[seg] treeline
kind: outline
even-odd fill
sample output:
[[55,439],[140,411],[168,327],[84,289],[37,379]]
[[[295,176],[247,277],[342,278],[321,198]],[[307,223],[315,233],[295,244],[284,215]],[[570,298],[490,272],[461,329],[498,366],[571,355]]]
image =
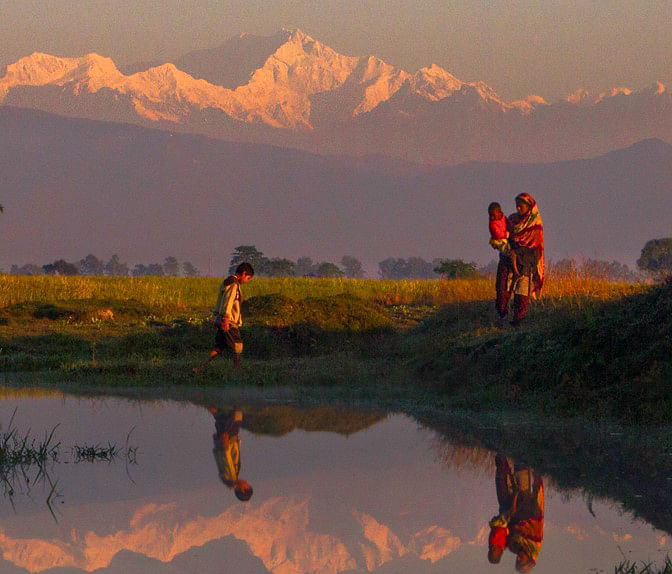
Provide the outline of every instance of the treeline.
[[555,276],[576,277],[581,276],[612,281],[625,282],[635,282],[645,279],[644,275],[637,271],[631,270],[628,266],[617,261],[596,260],[588,258],[579,262],[572,258],[565,258],[556,262],[552,262],[549,266],[549,272]]
[[[631,270],[628,266],[617,261],[612,261],[592,259],[583,259],[578,261],[573,258],[566,258],[556,261],[549,260],[546,264],[546,273],[549,277],[578,278],[583,277],[587,278],[600,279],[617,282],[636,282],[645,280],[649,276],[639,271]],[[479,268],[479,273],[485,277],[494,278],[497,269],[498,261],[494,260],[487,265]]]
[[200,273],[190,261],[185,261],[181,263],[173,256],[166,257],[163,263],[137,264],[131,269],[127,263],[121,261],[116,253],[106,262],[93,255],[89,254],[78,262],[70,262],[60,259],[42,266],[30,263],[19,266],[15,264],[11,266],[10,273],[17,275],[54,275],[73,276],[77,275],[92,276],[169,276],[173,277],[184,276],[196,276]]
[[584,276],[604,279],[612,281],[622,281],[626,282],[639,281],[651,278],[659,280],[672,275],[672,237],[648,240],[643,247],[639,258],[636,263],[638,270],[632,270],[626,265],[614,260],[610,261],[592,259],[588,258],[579,262],[571,258],[566,258],[553,263],[549,266],[552,273],[557,276]]
[[[587,258],[582,260],[568,258],[547,262],[547,271],[550,277],[585,277],[626,282],[641,281],[652,277],[656,279],[672,274],[672,237],[647,241],[637,262],[638,270],[633,270],[621,262]],[[92,253],[77,262],[70,262],[60,259],[44,265],[28,264],[11,266],[10,273],[20,275],[67,275],[148,276],[191,277],[200,275],[198,269],[189,261],[180,262],[173,256],[166,257],[163,263],[135,264],[132,268],[115,254],[107,261],[101,260]],[[232,273],[240,262],[246,261],[252,264],[257,275],[271,277],[363,278],[365,274],[362,263],[355,256],[343,255],[338,264],[328,261],[316,261],[306,256],[300,257],[295,261],[287,258],[267,257],[253,245],[242,245],[235,248],[231,257],[228,272]],[[484,266],[478,267],[474,262],[466,262],[461,259],[435,259],[428,261],[420,257],[398,258],[390,257],[378,263],[379,278],[392,280],[411,279],[463,278],[480,277],[491,278],[495,275],[498,261],[494,260]]]
[[[363,264],[354,256],[346,255],[341,258],[340,265],[327,261],[315,262],[308,256],[299,257],[296,261],[285,258],[268,258],[252,244],[235,247],[230,264],[229,273],[233,273],[237,265],[245,261],[253,266],[256,274],[263,276],[310,277],[321,278],[364,278]],[[461,260],[434,259],[430,262],[418,257],[411,257],[407,259],[392,257],[379,262],[379,274],[382,279],[436,279],[442,276],[448,278],[475,277],[479,274],[475,263],[466,263]]]
[[470,278],[482,276],[475,262],[465,262],[461,259],[434,259],[430,262],[420,257],[410,257],[406,259],[391,257],[379,262],[379,272],[382,279],[436,279],[442,277],[447,279]]
[[256,275],[271,277],[282,277],[349,278],[364,278],[363,264],[356,258],[348,255],[343,256],[340,261],[340,266],[332,262],[324,261],[315,263],[311,258],[306,256],[300,257],[295,261],[285,258],[268,258],[253,245],[242,245],[235,248],[230,262],[229,273],[233,273],[239,263],[248,262],[253,266]]

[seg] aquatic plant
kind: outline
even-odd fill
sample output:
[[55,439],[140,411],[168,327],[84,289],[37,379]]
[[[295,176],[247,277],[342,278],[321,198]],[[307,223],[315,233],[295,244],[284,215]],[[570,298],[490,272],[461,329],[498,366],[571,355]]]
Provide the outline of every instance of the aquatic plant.
[[630,562],[629,560],[625,560],[619,564],[614,569],[614,574],[672,574],[672,561],[668,555],[665,559],[664,564],[659,566],[652,562]]
[[0,432],[0,479],[7,469],[17,466],[28,466],[34,464],[40,466],[51,460],[58,461],[60,442],[54,443],[54,434],[58,425],[52,428],[48,435],[45,431],[44,439],[40,440],[30,436],[29,431],[22,435],[14,424],[15,410],[8,424],[7,429]]
[[75,463],[86,462],[105,461],[110,462],[118,456],[119,450],[116,445],[109,443],[106,447],[99,444],[93,445],[74,445],[73,450]]
[[[18,486],[25,486],[26,491],[30,491],[30,485],[46,479],[51,488],[48,501],[55,495],[55,484],[49,476],[48,465],[62,462],[62,444],[54,438],[59,425],[55,425],[49,432],[45,432],[42,440],[32,436],[29,430],[21,434],[15,424],[16,408],[5,430],[0,430],[0,482],[3,486],[5,495],[13,496]],[[104,461],[111,462],[122,453],[129,463],[136,464],[138,447],[128,444],[133,428],[129,432],[123,449],[108,441],[107,446],[95,445],[76,445],[71,449],[74,463]],[[33,475],[27,473],[32,468],[36,469]]]

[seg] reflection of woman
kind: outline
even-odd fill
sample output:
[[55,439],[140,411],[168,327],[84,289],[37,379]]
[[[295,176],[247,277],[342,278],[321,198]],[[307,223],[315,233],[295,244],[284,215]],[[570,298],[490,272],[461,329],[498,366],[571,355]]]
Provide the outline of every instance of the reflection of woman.
[[223,411],[211,406],[209,409],[215,418],[216,432],[213,436],[214,445],[213,452],[217,465],[220,478],[225,485],[233,489],[237,498],[242,501],[246,501],[250,499],[253,493],[253,489],[246,481],[239,478],[240,468],[240,440],[239,433],[243,418],[242,410],[234,408],[230,411]]
[[512,263],[511,258],[501,255],[497,270],[496,289],[496,306],[501,319],[507,315],[510,296],[514,294],[512,325],[518,325],[526,315],[529,307],[529,299],[539,294],[544,283],[544,236],[542,220],[536,202],[532,196],[526,193],[521,193],[515,198],[516,212],[509,217],[510,246],[515,253],[516,267]]
[[542,544],[544,520],[544,494],[542,477],[528,466],[518,464],[499,454],[495,456],[496,466],[496,487],[499,506],[499,514],[492,518],[489,524],[490,528],[488,560],[494,564],[499,563],[505,547],[516,555],[516,568],[518,572],[529,572],[535,567]]

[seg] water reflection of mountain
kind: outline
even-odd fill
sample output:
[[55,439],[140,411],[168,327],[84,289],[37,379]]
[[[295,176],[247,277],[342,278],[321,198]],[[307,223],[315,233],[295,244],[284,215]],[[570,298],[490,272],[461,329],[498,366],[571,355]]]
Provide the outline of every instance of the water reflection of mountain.
[[[63,537],[44,540],[37,538],[13,538],[0,529],[0,547],[3,559],[30,572],[40,572],[55,567],[68,568],[68,572],[92,571],[109,567],[113,572],[120,561],[135,565],[156,561],[154,572],[178,572],[167,566],[185,562],[185,556],[196,548],[202,548],[201,555],[206,554],[207,546],[220,542],[230,548],[234,541],[246,542],[247,552],[241,547],[237,549],[241,563],[245,564],[244,572],[261,571],[259,561],[273,574],[296,574],[307,572],[335,573],[354,570],[370,571],[399,558],[424,560],[433,563],[450,554],[462,546],[464,542],[443,528],[432,526],[415,533],[407,540],[403,540],[387,525],[364,513],[352,511],[354,522],[357,526],[356,542],[352,544],[331,533],[317,532],[311,526],[311,499],[299,500],[292,498],[272,498],[255,507],[233,506],[214,516],[190,515],[187,508],[176,504],[150,504],[136,510],[128,524],[106,534],[92,531],[81,533],[73,532]],[[232,563],[228,554],[225,562]]]

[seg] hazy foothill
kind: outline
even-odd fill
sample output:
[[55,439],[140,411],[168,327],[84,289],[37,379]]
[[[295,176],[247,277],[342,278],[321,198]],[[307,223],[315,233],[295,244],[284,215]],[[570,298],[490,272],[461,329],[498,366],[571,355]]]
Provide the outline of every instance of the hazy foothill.
[[[672,180],[672,146],[655,139],[593,159],[553,164],[473,164],[428,168],[380,158],[365,162],[348,158],[314,156],[295,151],[214,140],[123,125],[62,118],[28,110],[0,107],[0,127],[7,136],[0,141],[4,185],[2,199],[5,210],[0,238],[14,248],[1,254],[0,266],[7,271],[12,264],[78,260],[90,252],[108,258],[115,252],[125,261],[159,263],[168,255],[192,262],[204,274],[222,273],[232,247],[241,244],[273,245],[274,256],[295,259],[307,252],[336,263],[344,253],[360,258],[369,276],[375,276],[378,262],[390,257],[454,258],[485,263],[492,257],[479,225],[488,202],[498,199],[512,211],[512,198],[522,190],[537,196],[543,209],[548,257],[557,260],[564,258],[614,260],[633,266],[647,240],[669,236],[672,216],[667,204]],[[628,221],[628,233],[612,223],[614,217]],[[227,217],[230,205],[235,205],[237,217]]]

